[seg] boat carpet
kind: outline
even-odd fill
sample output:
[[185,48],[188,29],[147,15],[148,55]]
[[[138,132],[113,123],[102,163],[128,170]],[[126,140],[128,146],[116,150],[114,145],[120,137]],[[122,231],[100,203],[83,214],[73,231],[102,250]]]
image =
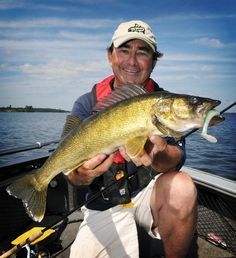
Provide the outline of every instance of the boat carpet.
[[236,256],[236,218],[235,220],[236,212],[236,203],[235,199],[222,195],[218,193],[217,194],[212,191],[207,190],[203,189],[198,189],[198,223],[197,228],[198,236],[230,252]]

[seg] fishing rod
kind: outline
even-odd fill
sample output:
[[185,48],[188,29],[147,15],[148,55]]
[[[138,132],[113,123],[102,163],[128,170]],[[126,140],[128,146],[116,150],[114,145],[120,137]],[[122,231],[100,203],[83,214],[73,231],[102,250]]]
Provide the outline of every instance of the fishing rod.
[[0,156],[4,156],[5,155],[17,153],[29,150],[38,149],[39,149],[45,146],[53,144],[57,144],[59,141],[60,140],[55,140],[53,141],[46,142],[44,143],[40,142],[36,142],[35,144],[28,145],[20,147],[12,148],[4,150],[0,150]]
[[234,102],[221,111],[220,110],[220,114],[223,114],[224,113],[235,105],[236,105],[236,101]]
[[[104,188],[95,193],[88,199],[84,201],[78,206],[74,208],[61,217],[55,221],[50,225],[46,227],[41,230],[39,230],[33,234],[21,243],[15,246],[0,256],[0,258],[6,258],[22,249],[26,245],[31,243],[40,237],[48,230],[54,227],[55,225],[64,220],[74,212],[79,209],[83,206],[88,204],[95,200],[107,191],[113,186],[121,181],[122,181],[129,178],[136,174],[137,171],[134,171],[133,173],[127,174],[118,180],[113,182]],[[231,108],[236,105],[236,102],[234,102],[218,113],[221,115]],[[185,138],[193,133],[199,129],[198,127],[198,129],[194,129],[184,136]],[[69,247],[73,242],[73,241],[68,245]]]
[[6,258],[13,254],[18,252],[19,251],[25,246],[35,241],[43,235],[47,230],[52,229],[55,225],[64,220],[68,218],[72,213],[81,208],[83,208],[81,207],[90,203],[99,197],[107,191],[113,186],[121,181],[122,181],[131,177],[137,172],[135,170],[133,173],[127,174],[118,180],[113,182],[104,188],[95,193],[88,199],[84,201],[78,206],[74,208],[58,219],[54,221],[54,222],[42,229],[35,232],[29,237],[23,241],[19,244],[10,249],[6,252],[1,255],[0,258]]

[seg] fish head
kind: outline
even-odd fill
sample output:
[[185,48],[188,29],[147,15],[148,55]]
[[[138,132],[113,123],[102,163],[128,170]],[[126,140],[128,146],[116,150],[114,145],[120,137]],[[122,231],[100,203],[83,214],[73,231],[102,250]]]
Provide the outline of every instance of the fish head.
[[203,126],[206,115],[209,111],[213,109],[221,103],[219,100],[215,100],[213,99],[195,96],[178,94],[168,94],[157,101],[154,108],[154,113],[159,123],[172,130],[178,132],[185,132],[191,129],[197,128],[201,128]]

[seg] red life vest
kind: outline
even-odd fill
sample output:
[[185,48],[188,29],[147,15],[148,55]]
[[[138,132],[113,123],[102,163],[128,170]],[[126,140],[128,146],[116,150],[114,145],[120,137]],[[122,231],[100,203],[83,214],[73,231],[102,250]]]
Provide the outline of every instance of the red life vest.
[[[94,94],[94,105],[96,105],[97,100],[99,100],[103,98],[112,92],[112,85],[115,79],[115,77],[116,76],[112,75],[103,80],[99,83],[95,85],[93,90]],[[163,90],[151,79],[149,79],[146,83],[144,87],[147,92],[152,92],[156,90]],[[123,157],[121,155],[119,151],[118,150],[114,159],[114,163],[125,163],[125,161]]]

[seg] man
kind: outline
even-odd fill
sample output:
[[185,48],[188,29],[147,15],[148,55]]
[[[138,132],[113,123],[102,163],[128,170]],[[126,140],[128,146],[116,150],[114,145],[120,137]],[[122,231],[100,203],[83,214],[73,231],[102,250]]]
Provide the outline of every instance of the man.
[[[187,254],[195,228],[197,216],[196,207],[196,190],[191,179],[186,173],[178,171],[184,163],[185,156],[184,141],[175,142],[172,138],[162,138],[158,136],[151,136],[145,145],[145,149],[140,156],[132,159],[127,154],[124,147],[119,148],[119,153],[114,153],[108,156],[102,153],[87,161],[81,166],[68,175],[68,179],[76,186],[89,185],[89,195],[101,190],[116,179],[132,172],[137,172],[129,178],[118,183],[110,190],[82,209],[84,213],[84,220],[81,225],[77,236],[71,248],[71,257],[91,258],[98,257],[109,257],[116,258],[127,257],[139,257],[139,253],[136,223],[145,228],[152,237],[162,239],[166,258],[183,257]],[[141,21],[129,21],[119,25],[113,36],[111,45],[108,51],[108,59],[114,74],[95,85],[92,91],[78,98],[74,105],[71,116],[68,120],[65,129],[70,125],[75,117],[80,121],[92,115],[93,108],[98,100],[109,95],[111,91],[123,84],[137,84],[143,86],[147,91],[162,90],[150,77],[158,59],[162,55],[157,50],[156,40],[149,25]]]

